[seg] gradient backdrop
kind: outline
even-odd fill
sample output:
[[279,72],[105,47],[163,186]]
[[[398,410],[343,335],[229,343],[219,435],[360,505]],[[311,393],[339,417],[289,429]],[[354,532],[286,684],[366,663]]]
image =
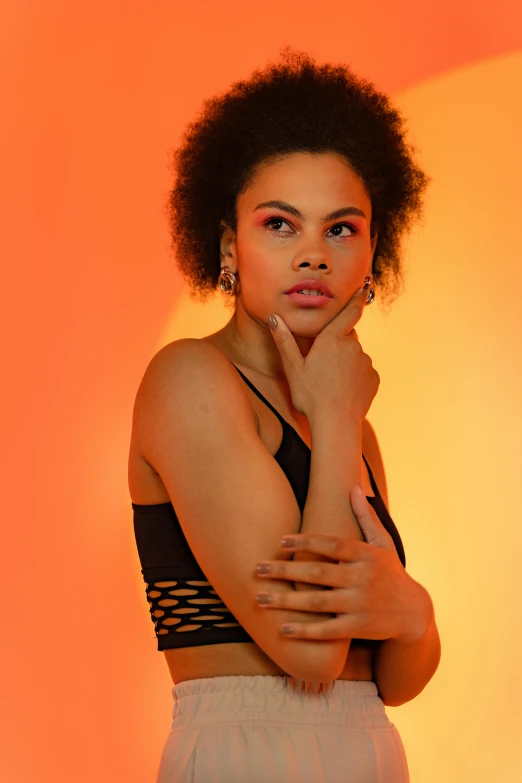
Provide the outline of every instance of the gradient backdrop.
[[247,4],[242,0],[137,3],[108,0],[75,5],[57,0],[4,0],[0,9],[0,49],[2,88],[2,248],[3,476],[0,779],[9,783],[154,783],[160,753],[170,727],[171,681],[163,656],[157,652],[134,543],[127,480],[127,457],[134,396],[149,359],[164,343],[185,336],[201,336],[217,329],[230,317],[219,300],[202,308],[189,301],[171,255],[163,208],[168,189],[170,152],[204,100],[274,58],[287,43],[313,53],[319,61],[344,62],[394,96],[407,118],[423,164],[433,178],[424,221],[408,241],[406,290],[387,316],[374,304],[358,327],[359,338],[381,375],[381,388],[369,415],[380,441],[388,477],[391,512],[403,536],[410,574],[426,586],[434,599],[443,655],[435,677],[416,700],[387,712],[400,731],[408,754],[412,783],[522,780],[521,576],[522,516],[518,497],[522,464],[522,243],[520,238],[522,158],[522,8],[518,0],[371,1],[353,7],[337,0],[326,5],[290,0],[281,5]]

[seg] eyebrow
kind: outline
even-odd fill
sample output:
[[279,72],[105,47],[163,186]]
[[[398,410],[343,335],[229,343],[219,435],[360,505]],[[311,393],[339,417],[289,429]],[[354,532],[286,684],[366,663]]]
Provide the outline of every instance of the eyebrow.
[[[275,200],[271,200],[258,204],[253,211],[263,208],[270,207],[285,211],[303,220],[305,217],[297,208],[283,201]],[[354,215],[360,216],[366,218],[365,212],[355,207],[352,206],[341,208],[330,213],[322,219],[324,223],[328,222],[330,220],[347,216]]]

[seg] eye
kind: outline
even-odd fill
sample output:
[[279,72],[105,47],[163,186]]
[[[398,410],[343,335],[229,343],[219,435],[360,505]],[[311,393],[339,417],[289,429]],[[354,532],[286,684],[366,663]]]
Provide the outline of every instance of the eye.
[[[348,223],[338,223],[331,227],[329,231],[332,232],[335,238],[347,238],[357,233],[356,227]],[[289,234],[293,231],[281,231],[282,224],[286,224],[288,227],[292,228],[290,223],[286,220],[278,216],[274,216],[265,221],[263,225],[272,231],[277,234]],[[348,229],[350,233],[346,234],[341,233],[343,229]]]
[[357,233],[357,229],[352,224],[346,223],[338,223],[331,227],[330,231],[337,231],[335,230],[346,228],[350,230],[350,234],[346,234],[342,235],[341,233],[335,233],[334,236],[336,237],[343,238],[347,237],[352,236]]
[[279,231],[280,224],[286,224],[287,226],[291,226],[287,221],[280,217],[273,217],[265,221],[263,225],[268,227],[276,233],[290,233],[288,232],[283,232]]

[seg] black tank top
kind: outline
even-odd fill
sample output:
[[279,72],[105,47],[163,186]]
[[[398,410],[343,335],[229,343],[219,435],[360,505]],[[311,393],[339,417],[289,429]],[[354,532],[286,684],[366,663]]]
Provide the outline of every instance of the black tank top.
[[[154,625],[158,650],[233,642],[255,642],[233,616],[207,580],[187,542],[171,502],[147,505],[132,503],[135,538],[151,616]],[[311,451],[295,430],[254,386],[248,378],[236,367],[244,381],[278,418],[282,426],[283,434],[280,446],[274,457],[287,477],[302,514],[306,501],[310,471]],[[406,562],[402,540],[380,494],[369,465],[363,454],[375,496],[366,497],[394,541],[398,555],[405,568]],[[352,644],[374,645],[374,640],[352,639]]]

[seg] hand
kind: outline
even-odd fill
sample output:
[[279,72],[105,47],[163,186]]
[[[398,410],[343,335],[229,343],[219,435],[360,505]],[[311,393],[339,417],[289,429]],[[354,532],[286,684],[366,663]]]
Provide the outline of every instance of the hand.
[[425,634],[431,621],[432,605],[430,596],[424,588],[407,574],[397,554],[393,540],[368,502],[360,485],[356,485],[350,492],[352,507],[365,537],[365,541],[318,534],[288,534],[295,542],[291,549],[325,556],[336,562],[292,561],[264,561],[273,568],[269,574],[256,574],[265,578],[275,578],[327,586],[333,590],[266,593],[271,597],[270,603],[260,605],[270,608],[281,608],[300,611],[336,614],[335,618],[313,623],[292,623],[292,638],[327,640],[343,638],[356,638],[374,640],[397,639],[405,643],[414,642]]
[[281,316],[277,315],[277,327],[272,334],[280,354],[295,409],[310,419],[317,410],[344,410],[358,423],[364,419],[378,390],[380,379],[368,355],[363,352],[354,327],[361,317],[367,297],[367,288],[360,288],[351,298],[342,310],[319,333],[306,357],[302,355],[290,329]]

